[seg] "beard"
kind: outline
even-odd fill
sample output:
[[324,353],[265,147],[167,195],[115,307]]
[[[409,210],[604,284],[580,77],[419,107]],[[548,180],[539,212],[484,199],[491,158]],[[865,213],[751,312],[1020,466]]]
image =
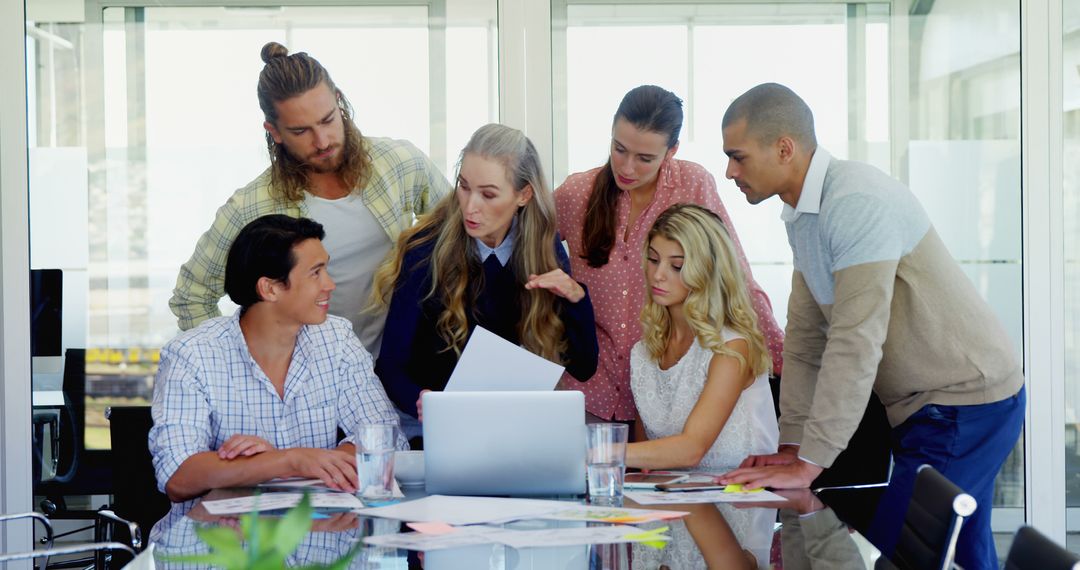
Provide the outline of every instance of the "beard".
[[339,145],[339,150],[329,160],[316,160],[314,156],[296,157],[282,144],[276,144],[268,132],[267,143],[271,158],[271,181],[275,193],[289,201],[298,201],[303,199],[309,175],[314,173],[325,174],[337,174],[347,185],[363,187],[366,183],[370,170],[371,159],[366,149],[363,138],[348,114],[343,112],[344,126],[344,140]]
[[335,144],[329,149],[337,151],[328,159],[317,159],[318,152],[302,162],[304,168],[310,171],[321,174],[339,174],[344,164],[345,150],[342,144]]

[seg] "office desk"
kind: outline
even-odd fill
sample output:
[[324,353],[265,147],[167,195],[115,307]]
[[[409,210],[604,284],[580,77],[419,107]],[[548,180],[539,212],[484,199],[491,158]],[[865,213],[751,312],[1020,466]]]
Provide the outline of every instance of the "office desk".
[[[367,546],[353,562],[350,568],[501,569],[590,569],[673,568],[768,568],[770,564],[787,569],[871,569],[878,553],[860,533],[849,526],[826,502],[835,502],[846,517],[867,517],[874,504],[866,492],[830,492],[819,497],[805,491],[788,494],[790,500],[783,504],[764,504],[737,508],[730,504],[677,505],[671,509],[689,511],[693,514],[680,520],[640,525],[644,529],[668,524],[672,540],[661,550],[641,544],[623,544],[524,549],[518,550],[500,545],[488,545],[428,552],[424,555],[391,548]],[[350,513],[339,513],[328,519],[315,520],[315,526],[290,559],[290,565],[327,564],[336,560],[367,536],[401,532],[404,527],[399,521],[360,517]],[[167,517],[155,542],[158,568],[199,568],[195,565],[165,561],[163,556],[205,553],[206,549],[193,532],[198,525],[223,524],[224,519],[209,515],[198,503],[185,515],[176,512]],[[586,523],[528,520],[504,525],[508,528],[528,529],[582,526]],[[238,490],[221,490],[206,496],[211,499],[237,496]],[[406,500],[423,496],[423,491],[406,490]],[[628,500],[626,507],[639,507]]]

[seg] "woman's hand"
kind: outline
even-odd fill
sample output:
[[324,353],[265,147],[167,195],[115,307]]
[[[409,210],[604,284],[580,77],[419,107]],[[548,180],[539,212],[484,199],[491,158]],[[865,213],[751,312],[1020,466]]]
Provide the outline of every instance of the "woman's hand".
[[429,389],[421,390],[420,395],[416,403],[417,413],[417,417],[418,421],[423,422],[422,403],[422,399],[424,394],[432,391]]
[[549,291],[556,295],[564,298],[573,303],[580,301],[585,295],[584,288],[569,275],[561,269],[556,269],[541,275],[530,274],[525,289],[534,289],[541,288]]
[[236,434],[227,439],[218,451],[218,457],[225,460],[229,460],[239,457],[247,457],[268,451],[274,449],[273,445],[264,439],[257,436],[250,435]]

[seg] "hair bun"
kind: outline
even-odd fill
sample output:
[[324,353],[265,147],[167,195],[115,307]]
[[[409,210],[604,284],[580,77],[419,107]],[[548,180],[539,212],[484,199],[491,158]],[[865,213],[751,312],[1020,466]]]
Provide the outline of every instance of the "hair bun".
[[280,57],[286,57],[289,53],[287,48],[281,44],[273,41],[265,44],[261,51],[261,58],[266,64],[270,63],[272,59]]

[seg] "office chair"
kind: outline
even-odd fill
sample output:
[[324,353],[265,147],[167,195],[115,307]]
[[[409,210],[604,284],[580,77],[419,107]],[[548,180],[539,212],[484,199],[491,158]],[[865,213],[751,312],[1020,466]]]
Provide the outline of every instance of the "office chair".
[[1017,532],[1005,562],[1004,570],[1080,570],[1080,556],[1067,550],[1030,526],[1023,526]]
[[[40,522],[44,527],[46,535],[42,543],[47,547],[26,552],[10,553],[0,553],[0,564],[15,560],[42,559],[40,566],[42,570],[49,568],[59,568],[82,567],[92,562],[94,570],[107,570],[113,567],[120,568],[130,557],[122,561],[113,559],[111,552],[122,551],[134,556],[135,548],[126,544],[101,539],[99,536],[95,536],[95,542],[60,546],[54,546],[54,535],[50,520],[41,513],[30,512],[10,515],[0,515],[0,523],[27,518]],[[66,561],[49,566],[49,558],[56,556],[93,553],[92,557]]]
[[153,423],[150,406],[114,406],[106,409],[106,416],[110,423],[111,443],[114,460],[114,485],[112,509],[119,517],[135,523],[145,532],[170,511],[171,504],[168,498],[158,490],[156,478],[148,445],[148,435]]
[[892,559],[880,558],[875,565],[876,569],[898,568],[902,570],[949,569],[953,567],[956,544],[964,518],[971,517],[977,506],[975,499],[962,490],[929,465],[921,465],[918,470],[913,491]]

